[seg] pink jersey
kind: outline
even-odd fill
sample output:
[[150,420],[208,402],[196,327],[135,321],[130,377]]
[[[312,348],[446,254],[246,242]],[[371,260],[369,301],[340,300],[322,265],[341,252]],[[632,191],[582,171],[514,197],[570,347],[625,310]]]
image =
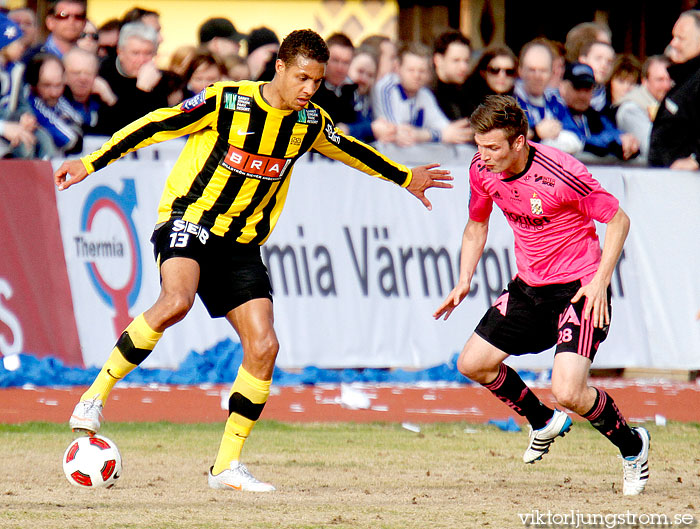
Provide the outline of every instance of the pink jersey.
[[568,282],[585,278],[596,272],[602,254],[593,219],[606,224],[612,219],[619,207],[618,200],[604,189],[577,159],[554,148],[530,142],[529,158],[524,172],[506,178],[502,173],[492,173],[485,167],[478,152],[474,157],[469,171],[470,185],[469,216],[473,221],[484,222],[490,217],[493,201],[500,207],[514,232],[516,261],[519,277],[531,286]]

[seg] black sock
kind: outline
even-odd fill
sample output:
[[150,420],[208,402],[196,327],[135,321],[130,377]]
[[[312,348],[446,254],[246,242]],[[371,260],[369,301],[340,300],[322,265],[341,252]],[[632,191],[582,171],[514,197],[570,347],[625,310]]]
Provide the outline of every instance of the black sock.
[[520,415],[526,417],[533,429],[539,429],[545,426],[547,422],[553,416],[553,410],[544,405],[518,375],[516,371],[504,364],[501,363],[499,373],[495,380],[487,384],[482,384],[485,388],[490,390],[495,396],[505,403]]
[[633,457],[638,455],[642,449],[642,441],[638,435],[629,426],[619,411],[612,398],[604,391],[594,388],[597,392],[597,396],[593,407],[583,417],[590,421],[592,425],[614,444],[618,447],[623,457]]

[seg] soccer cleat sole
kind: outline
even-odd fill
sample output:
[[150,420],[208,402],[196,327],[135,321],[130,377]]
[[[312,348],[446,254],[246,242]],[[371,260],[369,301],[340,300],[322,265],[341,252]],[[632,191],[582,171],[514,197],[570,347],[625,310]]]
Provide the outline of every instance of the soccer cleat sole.
[[542,460],[543,456],[548,453],[551,446],[558,437],[564,437],[571,429],[572,424],[569,424],[562,432],[552,439],[551,443],[547,447],[539,456],[531,461],[526,462],[525,464],[533,464],[538,461]]
[[72,427],[72,432],[81,435],[86,435],[92,437],[96,435],[96,432],[86,428],[82,428],[77,427],[73,428]]

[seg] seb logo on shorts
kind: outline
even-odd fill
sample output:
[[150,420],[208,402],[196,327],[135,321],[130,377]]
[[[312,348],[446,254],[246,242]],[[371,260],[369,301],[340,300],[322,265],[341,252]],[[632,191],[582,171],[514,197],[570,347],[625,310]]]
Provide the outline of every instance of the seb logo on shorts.
[[222,166],[231,171],[244,176],[261,180],[276,181],[280,180],[291,159],[275,158],[263,155],[247,153],[233,146],[229,146],[228,152],[221,163]]
[[174,220],[170,235],[170,247],[186,247],[189,241],[190,235],[197,237],[202,244],[206,244],[209,237],[209,231],[197,224],[180,219]]

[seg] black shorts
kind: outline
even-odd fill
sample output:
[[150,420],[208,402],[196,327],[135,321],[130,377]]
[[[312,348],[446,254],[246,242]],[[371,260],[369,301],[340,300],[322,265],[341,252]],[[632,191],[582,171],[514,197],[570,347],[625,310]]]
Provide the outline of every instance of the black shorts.
[[[516,277],[501,294],[476,327],[475,333],[494,346],[511,355],[519,355],[542,352],[556,344],[556,352],[572,352],[593,360],[599,345],[607,337],[609,326],[595,328],[590,318],[584,321],[582,315],[585,298],[580,299],[577,303],[571,305],[570,300],[581,287],[580,281],[563,284],[555,284],[538,287],[533,287]],[[608,310],[611,315],[611,291],[608,287]]]
[[174,219],[156,228],[151,238],[157,263],[159,267],[168,259],[174,257],[183,257],[195,260],[200,265],[200,277],[197,292],[211,317],[223,317],[231,310],[252,299],[261,298],[272,299],[272,289],[267,270],[262,261],[259,245],[240,244],[212,234],[204,228],[196,224],[179,219]]

